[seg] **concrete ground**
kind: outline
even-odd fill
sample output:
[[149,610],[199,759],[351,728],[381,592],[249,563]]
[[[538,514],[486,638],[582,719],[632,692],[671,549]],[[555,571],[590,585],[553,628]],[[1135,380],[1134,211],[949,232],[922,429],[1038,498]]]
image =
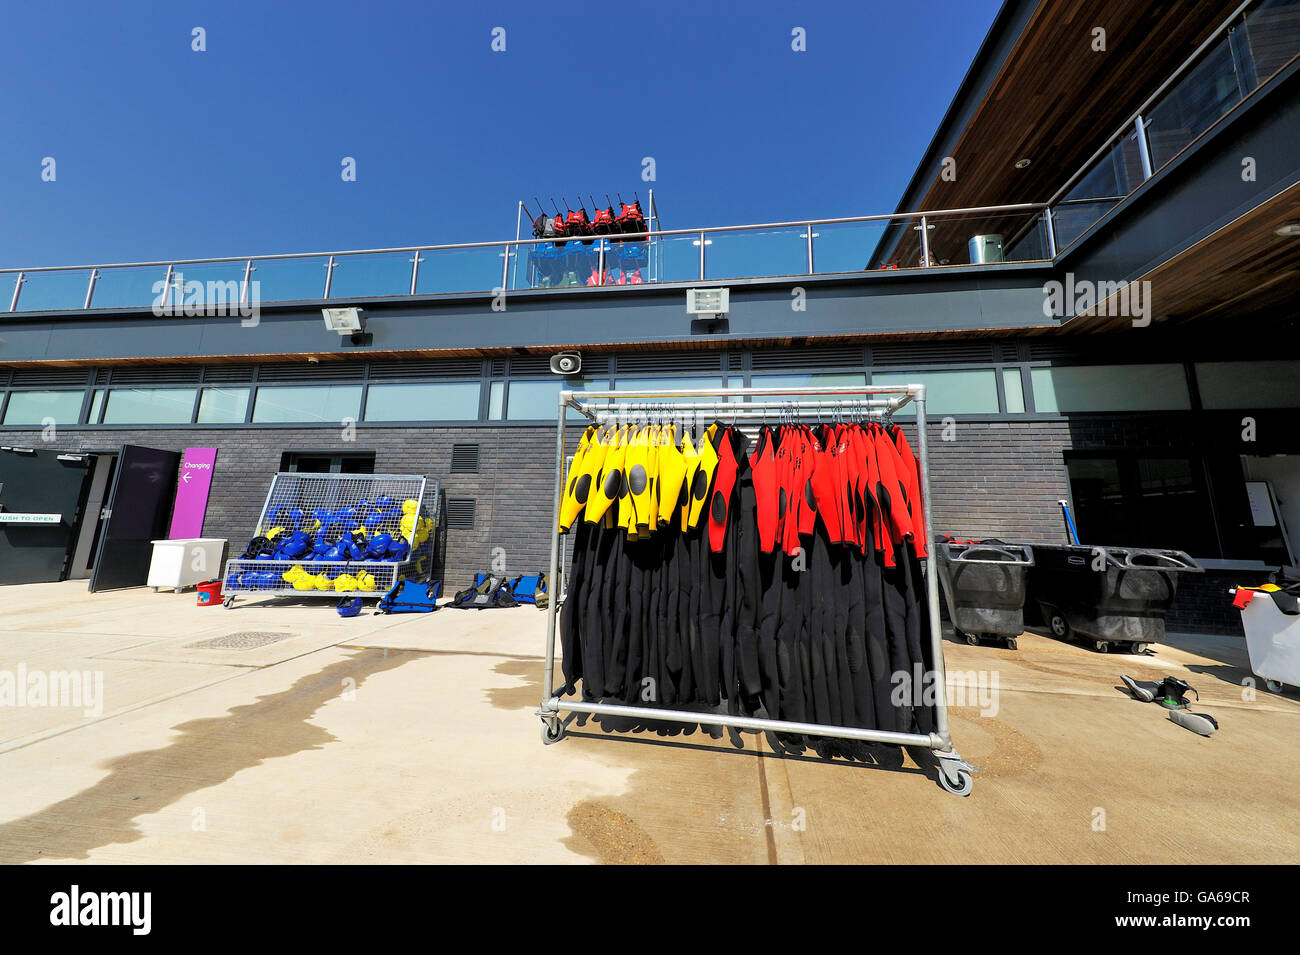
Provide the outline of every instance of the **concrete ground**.
[[[745,733],[741,750],[725,735],[611,731],[608,724],[574,722],[560,744],[543,746],[535,710],[541,696],[545,615],[532,608],[340,619],[331,603],[243,602],[230,609],[196,607],[194,595],[138,590],[89,595],[83,582],[5,587],[0,632],[0,675],[77,670],[103,674],[102,713],[94,706],[0,705],[0,862],[193,863],[276,862],[947,863],[1287,863],[1300,859],[1295,767],[1300,764],[1300,694],[1250,694],[1244,643],[1226,638],[1175,636],[1147,657],[1108,655],[1027,633],[1016,651],[947,642],[946,654],[955,692],[983,688],[951,711],[955,746],[979,770],[969,799],[943,792],[927,752],[882,749],[868,762],[775,754],[765,737]],[[1143,679],[1178,674],[1201,691],[1199,710],[1217,716],[1222,729],[1210,739],[1194,735],[1118,689],[1122,671]],[[191,645],[240,632],[274,636],[223,641],[228,648]]]

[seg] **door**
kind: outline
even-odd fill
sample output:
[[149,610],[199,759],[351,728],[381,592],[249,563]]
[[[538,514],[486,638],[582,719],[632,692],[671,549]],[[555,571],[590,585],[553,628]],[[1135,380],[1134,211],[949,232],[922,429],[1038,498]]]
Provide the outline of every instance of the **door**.
[[108,518],[103,527],[89,587],[90,592],[144,585],[147,581],[153,540],[165,538],[175,491],[181,453],[128,445],[124,445],[118,457],[118,464],[108,505]]
[[63,580],[74,530],[78,525],[79,511],[89,474],[88,456],[23,448],[2,448],[0,452],[0,584],[44,582]]

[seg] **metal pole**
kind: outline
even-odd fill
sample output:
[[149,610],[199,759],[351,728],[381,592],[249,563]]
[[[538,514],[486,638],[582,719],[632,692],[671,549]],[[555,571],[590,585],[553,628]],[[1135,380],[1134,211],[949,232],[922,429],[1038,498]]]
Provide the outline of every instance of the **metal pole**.
[[83,309],[89,309],[93,298],[93,294],[99,277],[99,270],[96,268],[92,268],[88,283]]
[[164,287],[161,302],[161,309],[165,315],[169,300],[171,296],[174,267],[168,264],[164,282]]
[[807,227],[807,247],[808,275],[814,274],[813,226],[811,221]]
[[1152,176],[1153,172],[1145,123],[1143,116],[1139,113],[1135,118],[1135,131],[1144,181]]
[[925,579],[931,643],[935,669],[934,676],[935,686],[936,730],[945,750],[951,749],[946,696],[946,676],[939,613],[937,566],[933,555],[934,541],[928,447],[926,407],[926,385],[908,385],[915,395],[916,417],[920,464],[925,536],[924,547],[928,555],[923,566]]
[[241,306],[248,304],[248,299],[250,288],[251,278],[251,274],[254,269],[253,260],[249,259],[246,263],[243,280],[241,286],[241,291],[240,302]]
[[1057,254],[1057,247],[1053,216],[1053,211],[1051,208],[1044,210],[1045,226],[1049,258],[1054,260]]
[[332,274],[336,264],[334,255],[330,255],[326,266],[327,272],[323,294],[322,298],[327,299],[330,297],[332,284]]
[[9,309],[11,312],[16,311],[19,300],[21,287],[25,281],[25,273],[20,271],[17,275]]
[[413,265],[410,286],[410,294],[415,296],[417,289],[419,266],[423,260],[420,255],[419,250],[416,250],[411,261]]
[[564,431],[569,392],[561,390],[558,400],[554,486],[553,497],[553,518],[550,526],[551,546],[548,569],[549,586],[553,597],[548,602],[545,668],[543,685],[542,708],[548,708],[554,682],[555,646],[556,627],[560,601],[554,597],[561,590],[557,580],[560,542],[559,523],[564,477]]
[[508,287],[508,280],[510,257],[510,246],[507,245],[502,252],[503,264],[501,287],[503,293]]
[[922,254],[922,263],[923,267],[930,267],[930,259],[928,237],[928,224],[926,216],[922,215],[920,219],[920,223]]
[[699,232],[699,278],[702,282],[705,278],[705,250],[706,234],[703,232]]

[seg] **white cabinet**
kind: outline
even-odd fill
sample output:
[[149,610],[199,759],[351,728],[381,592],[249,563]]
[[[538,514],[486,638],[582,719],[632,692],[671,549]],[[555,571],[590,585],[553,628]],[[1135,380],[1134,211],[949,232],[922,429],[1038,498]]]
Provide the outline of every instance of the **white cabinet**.
[[226,539],[180,539],[176,540],[154,540],[152,557],[148,575],[147,587],[169,587],[177,589],[194,585],[201,582],[220,578],[222,553],[226,543]]

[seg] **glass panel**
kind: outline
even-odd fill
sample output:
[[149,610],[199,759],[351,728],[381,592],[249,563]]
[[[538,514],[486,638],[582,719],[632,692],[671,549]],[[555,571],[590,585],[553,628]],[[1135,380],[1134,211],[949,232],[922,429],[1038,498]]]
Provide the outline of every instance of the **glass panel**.
[[797,275],[808,273],[806,228],[794,228],[710,233],[705,237],[709,244],[706,249],[706,277],[711,279],[745,277]]
[[1023,385],[1021,371],[1017,369],[1003,369],[1003,388],[1006,406],[1005,411],[1013,414],[1025,412]]
[[239,423],[245,420],[250,388],[205,388],[201,393],[198,419],[198,423]]
[[[920,218],[905,218],[889,221],[879,244],[875,250],[870,252],[870,268],[888,270],[917,268],[923,266],[923,247],[920,233],[921,227]],[[932,231],[934,224],[928,223]]]
[[255,399],[253,422],[260,423],[301,422],[341,422],[346,418],[356,419],[360,413],[361,385],[319,385],[317,386],[259,387]]
[[814,226],[814,269],[816,273],[855,272],[867,269],[872,260],[889,224],[886,220],[841,224],[821,224]]
[[85,389],[74,391],[11,391],[5,411],[3,425],[44,425],[47,418],[52,419],[56,425],[73,425],[78,423]]
[[1300,361],[1241,361],[1234,362],[1196,363],[1194,366],[1203,407],[1209,409],[1223,409],[1300,407]]
[[103,406],[104,398],[106,393],[105,389],[95,389],[92,395],[92,399],[87,419],[87,423],[94,424],[99,423],[99,416]]
[[1225,37],[1208,50],[1202,61],[1177,83],[1147,115],[1148,138],[1153,170],[1160,168],[1240,101],[1241,93],[1229,44]]
[[557,377],[552,379],[533,381],[511,381],[509,389],[509,402],[506,417],[511,420],[537,420],[550,419],[556,417],[559,391],[563,388],[576,391],[585,390],[599,391],[609,390],[607,381],[596,379],[564,379]]
[[1300,0],[1267,0],[1246,16],[1246,31],[1253,70],[1253,83],[1245,84],[1249,88],[1261,84],[1284,66],[1300,52]]
[[[409,295],[413,253],[387,253],[380,254],[336,256],[331,289],[331,298],[356,298],[370,296]],[[426,266],[422,260],[421,270]],[[423,260],[426,253],[420,253]]]
[[472,420],[478,419],[481,386],[479,381],[411,384],[371,384],[367,392],[365,421]]
[[[918,383],[927,385],[927,419],[947,414],[995,414],[999,412],[996,377],[993,369],[981,370],[925,371],[915,372],[887,369],[872,372],[871,385],[902,385]],[[916,407],[910,402],[896,413],[896,417],[914,417]]]
[[605,283],[614,285],[643,284],[650,281],[650,247],[646,242],[609,242],[606,254],[605,269]]
[[1099,158],[1094,165],[1065,195],[1052,210],[1058,249],[1062,249],[1071,244],[1116,204],[1144,181],[1140,156],[1135,131],[1130,131],[1124,138]]
[[321,299],[323,295],[328,257],[309,257],[300,259],[254,260],[251,281],[258,283],[255,287],[262,302]]
[[1036,411],[1042,413],[1147,410],[1185,410],[1191,407],[1184,366],[1173,364],[1142,364],[1138,365],[1044,367],[1031,369],[1031,381]]
[[[707,377],[684,376],[680,377],[619,377],[614,390],[625,391],[675,390],[696,389],[719,389],[723,387],[723,379],[719,377]],[[646,398],[645,401],[675,403],[697,401],[702,399],[688,398]],[[643,400],[632,396],[629,401],[638,401]],[[734,400],[740,400],[737,396]]]
[[[17,311],[34,311],[84,308],[90,274],[90,270],[27,272],[19,295]],[[0,288],[3,299],[0,303],[0,308],[7,309],[11,301],[16,275],[6,274]]]
[[1043,213],[1034,211],[1006,213],[968,214],[927,218],[931,263],[937,266],[979,264],[1046,258]]
[[192,419],[196,389],[187,388],[183,389],[114,389],[109,391],[103,419],[103,424],[189,424]]
[[656,239],[653,243],[651,269],[650,267],[651,281],[662,282],[684,282],[697,281],[699,277],[699,255],[698,236],[685,235],[683,236],[672,236]]
[[[751,374],[751,387],[778,387],[799,388],[813,386],[862,386],[866,384],[866,372],[852,373],[810,372],[809,373]],[[794,401],[798,396],[791,396]]]
[[490,292],[501,285],[503,247],[480,247],[468,249],[446,250],[433,250],[422,252],[423,261],[420,267],[417,290],[421,294],[437,294],[463,292]]
[[504,412],[505,381],[492,381],[490,385],[489,398],[489,420],[501,420]]
[[141,268],[115,268],[101,269],[95,286],[90,304],[90,308],[115,308],[150,307],[160,303],[166,277],[166,267],[145,267]]
[[[173,292],[168,302],[177,314],[238,315],[246,263],[237,262],[177,265],[173,277]],[[250,289],[249,303],[256,301]]]

